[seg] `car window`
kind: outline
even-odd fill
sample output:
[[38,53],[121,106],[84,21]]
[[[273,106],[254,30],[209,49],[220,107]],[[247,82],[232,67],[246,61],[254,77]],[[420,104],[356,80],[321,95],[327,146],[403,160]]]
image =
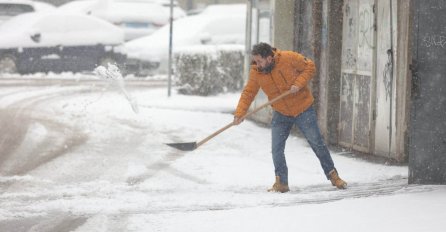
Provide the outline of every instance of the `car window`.
[[0,4],[0,15],[3,16],[14,16],[25,13],[34,11],[34,9],[32,6],[23,4]]

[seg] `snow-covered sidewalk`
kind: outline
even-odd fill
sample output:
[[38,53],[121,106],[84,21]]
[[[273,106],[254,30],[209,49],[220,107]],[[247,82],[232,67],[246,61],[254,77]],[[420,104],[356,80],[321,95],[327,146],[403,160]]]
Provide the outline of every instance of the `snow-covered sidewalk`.
[[[168,99],[166,88],[126,88],[138,105],[139,113],[135,113],[126,98],[117,90],[101,90],[95,87],[77,88],[64,97],[47,99],[40,104],[34,104],[33,118],[45,118],[62,124],[81,135],[83,143],[22,175],[0,175],[0,231],[12,231],[11,226],[21,225],[26,229],[37,231],[53,231],[56,227],[79,231],[288,231],[444,231],[444,219],[446,215],[446,187],[407,185],[407,167],[372,163],[336,153],[331,154],[342,178],[349,182],[348,190],[336,190],[325,178],[317,159],[304,139],[292,136],[288,141],[286,150],[291,192],[283,194],[266,192],[275,180],[270,151],[270,130],[248,121],[229,129],[196,150],[189,152],[181,152],[167,146],[163,143],[198,141],[230,122],[239,94],[235,93],[209,97],[186,96],[175,94]],[[39,120],[28,133],[35,136],[51,134],[50,128],[41,126]],[[24,98],[18,97],[21,89],[13,89],[7,97],[3,97],[0,101],[8,101],[8,106],[13,105],[15,93],[22,103]]]

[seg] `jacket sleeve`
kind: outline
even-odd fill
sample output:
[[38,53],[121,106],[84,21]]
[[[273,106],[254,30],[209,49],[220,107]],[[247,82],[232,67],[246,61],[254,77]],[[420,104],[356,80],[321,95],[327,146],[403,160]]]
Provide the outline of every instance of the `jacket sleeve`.
[[234,115],[239,118],[245,115],[258,92],[260,88],[260,87],[255,78],[251,73],[247,83],[242,92],[235,112]]
[[302,55],[298,53],[293,53],[293,59],[292,64],[299,74],[296,78],[294,82],[294,83],[297,87],[301,88],[305,87],[308,83],[313,77],[316,71],[316,68],[314,63],[311,59],[307,58]]

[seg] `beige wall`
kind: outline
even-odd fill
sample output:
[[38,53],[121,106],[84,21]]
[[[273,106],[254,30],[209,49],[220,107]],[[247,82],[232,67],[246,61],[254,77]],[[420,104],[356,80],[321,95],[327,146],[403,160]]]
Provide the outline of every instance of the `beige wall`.
[[293,50],[294,46],[294,18],[295,0],[273,0],[272,3],[273,25],[272,40],[272,45],[279,48],[283,50]]

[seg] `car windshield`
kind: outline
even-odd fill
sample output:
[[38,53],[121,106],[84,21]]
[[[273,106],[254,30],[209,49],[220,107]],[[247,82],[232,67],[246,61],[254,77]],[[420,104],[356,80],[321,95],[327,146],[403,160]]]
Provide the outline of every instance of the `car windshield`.
[[29,5],[19,4],[0,4],[0,16],[14,16],[25,13],[34,11],[33,7]]

